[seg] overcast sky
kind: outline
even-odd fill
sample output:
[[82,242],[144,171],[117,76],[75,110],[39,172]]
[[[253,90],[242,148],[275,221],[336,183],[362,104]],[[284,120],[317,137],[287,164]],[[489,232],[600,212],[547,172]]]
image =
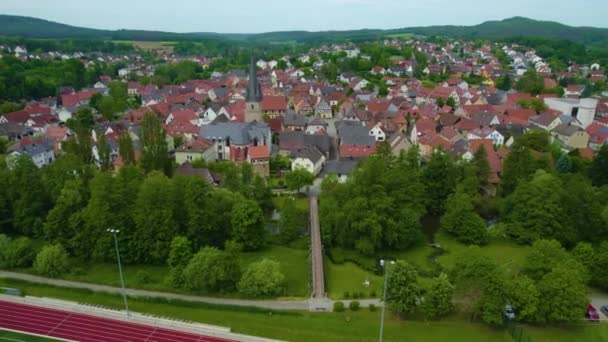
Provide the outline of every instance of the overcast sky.
[[558,21],[569,25],[607,27],[608,0],[459,0],[239,0],[99,0],[95,1],[77,0],[0,0],[0,13],[31,16],[78,26],[107,29],[140,29],[179,32],[204,32],[249,33],[289,30],[339,30],[369,28],[394,28],[443,24],[472,25],[488,20],[502,19],[514,16],[524,16],[536,19]]

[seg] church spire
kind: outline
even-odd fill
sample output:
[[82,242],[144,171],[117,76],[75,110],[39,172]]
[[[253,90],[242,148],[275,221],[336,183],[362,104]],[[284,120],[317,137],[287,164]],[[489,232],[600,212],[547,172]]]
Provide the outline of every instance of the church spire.
[[250,63],[249,77],[249,81],[247,93],[247,102],[259,102],[261,99],[261,95],[260,88],[259,84],[257,80],[255,60],[252,53]]

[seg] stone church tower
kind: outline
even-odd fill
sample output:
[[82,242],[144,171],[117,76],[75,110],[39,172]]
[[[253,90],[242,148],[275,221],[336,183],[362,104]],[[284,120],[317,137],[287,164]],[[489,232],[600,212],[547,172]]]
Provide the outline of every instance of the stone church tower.
[[249,74],[249,82],[247,92],[246,102],[245,121],[248,122],[256,121],[259,122],[263,122],[263,115],[261,109],[261,104],[262,96],[260,84],[257,82],[256,67],[253,55],[251,58]]

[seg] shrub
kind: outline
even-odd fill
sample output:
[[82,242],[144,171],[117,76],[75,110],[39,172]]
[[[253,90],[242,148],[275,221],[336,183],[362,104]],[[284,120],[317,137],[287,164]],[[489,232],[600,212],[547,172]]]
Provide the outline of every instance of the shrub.
[[263,296],[274,296],[279,294],[285,282],[285,278],[280,269],[280,265],[278,262],[268,259],[264,259],[260,261],[250,264],[238,284],[238,288],[241,293],[254,297]]
[[144,270],[138,270],[135,275],[135,279],[136,283],[142,285],[150,282],[151,280],[151,276],[149,272]]
[[376,306],[373,304],[369,304],[369,311],[371,312],[375,312],[376,310]]
[[349,304],[349,309],[352,311],[358,311],[360,307],[360,305],[359,301],[351,301]]
[[44,247],[37,255],[33,265],[35,271],[42,275],[50,277],[57,277],[68,271],[68,255],[64,248],[59,243],[54,245],[49,245]]
[[376,298],[376,294],[377,295],[375,290],[372,290],[370,293],[370,298]]
[[21,237],[14,240],[10,241],[9,248],[1,254],[4,259],[3,263],[6,268],[10,268],[27,267],[31,266],[33,261],[35,257],[35,254],[32,243],[30,239],[26,237]]
[[340,301],[336,301],[333,306],[333,311],[336,312],[343,312],[345,308],[344,303]]
[[345,291],[343,295],[344,299],[349,299],[350,297],[350,293],[347,291]]

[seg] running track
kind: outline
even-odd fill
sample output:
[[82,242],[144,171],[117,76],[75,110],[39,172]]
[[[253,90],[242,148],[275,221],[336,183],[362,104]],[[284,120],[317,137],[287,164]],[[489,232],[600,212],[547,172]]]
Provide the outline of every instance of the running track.
[[168,342],[172,341],[195,342],[233,342],[225,339],[204,336],[148,326],[75,313],[4,301],[0,301],[0,327],[47,336],[85,342],[114,342],[136,341],[149,342]]

